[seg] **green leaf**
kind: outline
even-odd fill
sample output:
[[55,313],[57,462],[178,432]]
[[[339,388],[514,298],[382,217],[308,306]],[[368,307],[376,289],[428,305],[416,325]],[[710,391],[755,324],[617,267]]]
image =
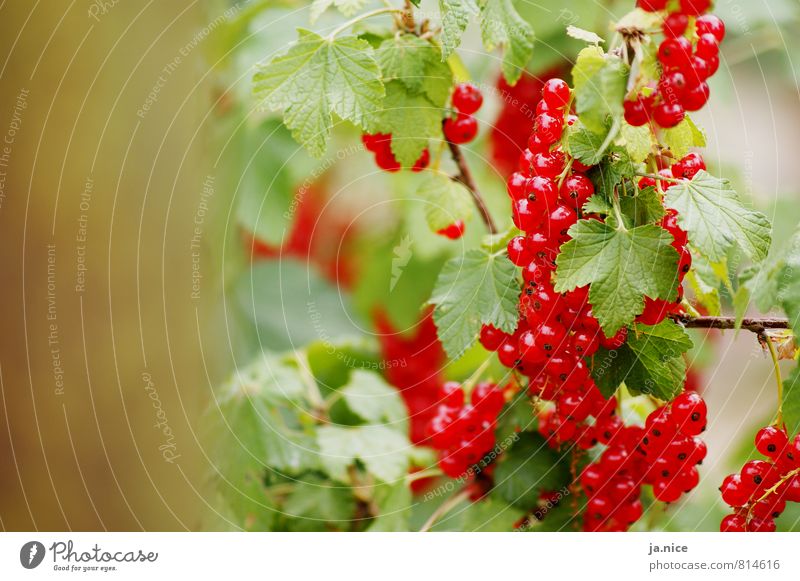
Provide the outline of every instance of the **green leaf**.
[[621,126],[621,135],[625,143],[625,147],[632,161],[636,163],[643,163],[652,150],[652,134],[648,125],[636,127],[631,126],[627,122],[623,122]]
[[595,213],[605,215],[610,215],[613,211],[613,207],[604,195],[596,193],[589,198],[582,208],[583,213]]
[[441,49],[412,34],[406,34],[383,41],[375,56],[381,68],[384,83],[395,79],[401,81],[410,93],[424,93],[434,105],[443,107],[449,95],[452,83],[452,74],[449,68],[441,59]]
[[595,133],[584,127],[579,127],[578,129],[569,132],[568,141],[570,154],[581,162],[587,165],[596,165],[603,157],[605,150],[602,146],[606,141],[606,136]]
[[328,344],[346,337],[360,337],[363,333],[358,317],[353,313],[349,296],[320,277],[308,264],[289,259],[278,261],[264,261],[241,275],[236,285],[235,294],[242,314],[254,323],[259,344],[263,348],[279,351],[298,348],[321,339]]
[[311,7],[311,12],[310,19],[313,24],[331,5],[335,5],[340,12],[346,16],[351,16],[361,9],[367,4],[369,0],[314,0]]
[[277,357],[264,355],[243,368],[237,369],[225,389],[232,393],[257,394],[259,398],[272,404],[283,404],[301,401],[305,395],[305,388],[296,366]]
[[[578,75],[582,80],[580,84],[576,82],[575,95],[576,109],[581,121],[588,129],[597,133],[604,133],[610,125],[609,118],[615,121],[621,119],[623,114],[623,105],[629,68],[620,58],[610,55],[604,55],[602,66],[594,71],[595,62],[594,57],[587,61],[586,66],[580,68]],[[590,70],[594,70],[593,74],[584,79],[584,75]]]
[[604,39],[595,33],[569,24],[566,29],[566,34],[571,37],[580,40],[593,44],[604,43]]
[[683,354],[692,348],[692,342],[682,327],[670,320],[666,320],[655,326],[635,325],[629,333],[627,342],[614,352],[600,348],[593,358],[592,374],[598,387],[606,398],[610,397],[623,382],[632,394],[647,394],[666,401],[673,399],[682,390],[685,377],[686,365]]
[[536,506],[541,492],[545,490],[556,490],[569,483],[569,469],[558,453],[551,449],[540,435],[529,432],[524,432],[519,435],[519,440],[508,449],[497,464],[494,474],[495,489],[492,491],[505,501],[524,510],[529,510]]
[[[629,180],[636,170],[636,166],[625,149],[617,146],[612,146],[606,156],[601,163],[591,170],[590,175],[596,186],[596,190],[601,193],[609,200],[614,197],[616,187],[624,181]],[[619,192],[621,196],[625,192]]]
[[672,237],[665,229],[651,225],[640,226],[629,230],[615,230],[607,224],[592,220],[582,220],[570,228],[569,234],[573,238],[562,246],[557,261],[557,273],[556,292],[562,292],[590,284],[589,299],[594,313],[607,336],[612,336],[622,327],[628,324],[644,310],[644,296],[674,300],[676,295],[678,253],[671,247]]
[[318,521],[322,524],[329,523],[344,528],[351,524],[355,516],[356,503],[351,488],[337,485],[318,477],[312,476],[304,476],[302,480],[297,480],[292,491],[286,499],[282,507],[287,516],[293,518],[304,518],[314,521]]
[[505,502],[491,496],[487,496],[471,503],[459,513],[462,518],[461,525],[457,530],[465,532],[507,532],[513,530],[514,524],[524,516],[524,511],[510,505]]
[[380,512],[368,528],[367,532],[409,532],[409,520],[411,508],[413,504],[411,491],[405,481],[401,481],[390,487],[384,485],[376,488],[376,499]]
[[789,376],[784,382],[784,394],[782,406],[783,419],[789,434],[797,434],[800,430],[800,366],[794,368]]
[[452,52],[460,45],[461,38],[469,22],[471,16],[479,12],[474,0],[439,0],[439,9],[442,16],[442,33],[441,37],[442,45],[442,60],[447,59]]
[[403,433],[381,425],[369,425],[353,427],[343,427],[328,425],[319,428],[317,436],[321,462],[331,477],[344,482],[348,482],[347,467],[353,465],[357,459],[361,461],[369,472],[383,482],[392,483],[406,475],[409,464],[409,451],[411,444]]
[[397,390],[386,383],[378,374],[362,370],[354,370],[348,385],[341,389],[341,393],[349,408],[359,416],[368,422],[375,423],[388,422],[395,429],[406,426],[407,413],[405,405]]
[[630,219],[633,225],[638,226],[657,223],[662,219],[665,214],[660,195],[653,187],[648,187],[639,191],[636,196],[628,196],[620,199],[620,207],[622,214]]
[[[689,283],[693,291],[698,302],[707,310],[709,315],[713,316],[717,316],[721,315],[721,300],[718,286],[711,284],[694,268],[687,274],[686,279]],[[740,286],[740,290],[744,288]]]
[[470,250],[462,257],[452,259],[446,263],[440,274],[429,302],[435,306],[433,316],[439,338],[450,359],[458,359],[475,341],[482,324],[490,324],[509,333],[514,332],[518,319],[517,303],[520,290],[516,268],[504,254],[490,254],[483,250]]
[[466,222],[471,216],[474,207],[471,196],[468,191],[461,183],[457,182],[442,174],[432,173],[420,186],[416,194],[425,201],[425,211],[426,219],[431,231],[437,232],[459,220]]
[[711,260],[717,262],[725,258],[729,250],[736,245],[755,261],[762,261],[767,255],[771,241],[771,226],[769,220],[762,213],[751,210],[745,206],[727,181],[712,176],[702,169],[691,181],[683,181],[670,187],[666,192],[664,205],[679,212],[678,220],[682,228],[688,232],[691,243]]
[[353,36],[325,38],[309,30],[298,29],[298,40],[286,52],[259,66],[254,78],[254,94],[259,100],[262,107],[273,110],[284,109],[284,121],[294,137],[314,156],[321,157],[326,148],[332,125],[332,112],[366,130],[371,113],[380,106],[385,91],[380,76],[380,69],[373,55],[373,48],[365,41]]
[[503,58],[502,71],[507,82],[513,86],[519,79],[533,52],[535,34],[529,23],[519,15],[511,0],[479,0],[480,12],[480,24],[481,34],[484,46],[489,52],[498,47],[503,47]]
[[583,49],[579,52],[574,66],[572,70],[573,84],[575,91],[582,90],[583,88],[595,74],[603,68],[605,64],[605,54],[602,48],[598,46],[591,46]]
[[663,130],[663,137],[664,143],[673,153],[676,158],[682,158],[694,147],[705,147],[705,137],[687,115],[683,121],[674,127]]
[[374,116],[374,126],[382,132],[392,134],[392,151],[403,166],[411,168],[428,144],[431,138],[441,139],[442,109],[436,106],[423,94],[410,93],[401,81],[390,81],[386,86],[386,95],[381,108]]

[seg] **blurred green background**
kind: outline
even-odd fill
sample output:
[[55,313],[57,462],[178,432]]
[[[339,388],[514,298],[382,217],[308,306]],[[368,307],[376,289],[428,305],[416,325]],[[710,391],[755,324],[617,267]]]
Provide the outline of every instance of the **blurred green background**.
[[[130,1],[53,4],[18,3],[1,4],[0,132],[7,138],[0,185],[0,248],[5,276],[0,303],[4,330],[0,339],[0,527],[5,530],[194,530],[213,518],[216,500],[208,484],[213,467],[204,430],[204,414],[216,385],[239,363],[309,326],[275,304],[264,305],[270,335],[258,336],[238,301],[236,281],[247,274],[249,242],[241,228],[254,231],[267,245],[285,244],[297,188],[318,192],[324,201],[311,229],[331,254],[318,267],[352,291],[355,312],[365,321],[376,300],[374,281],[386,281],[398,235],[412,233],[416,251],[411,273],[386,299],[395,322],[402,328],[411,325],[431,286],[436,266],[457,249],[419,227],[422,209],[396,195],[417,177],[380,175],[365,152],[346,149],[359,138],[353,129],[337,128],[329,164],[309,159],[273,119],[255,111],[248,89],[253,65],[289,44],[296,26],[308,26],[308,2]],[[713,80],[711,105],[696,118],[709,134],[708,163],[775,222],[777,243],[787,240],[800,220],[800,165],[795,161],[800,129],[797,76],[800,71],[800,6],[795,0],[719,0],[716,10],[729,25],[720,72]],[[756,426],[768,420],[775,403],[773,368],[752,337],[699,337],[697,366],[710,409],[709,452],[700,486],[662,524],[674,530],[714,530],[722,510],[715,487],[746,455]],[[634,2],[516,1],[539,37],[529,70],[535,74],[572,58],[581,44],[562,37],[567,23],[603,32],[610,15],[627,12]],[[466,151],[497,217],[507,213],[502,176],[486,154],[487,131],[501,105],[495,93],[481,112],[482,138]],[[493,87],[499,61],[483,52],[473,26],[460,52],[474,79]],[[346,244],[367,284],[353,282],[336,262]],[[778,519],[784,529],[798,526],[800,510]],[[321,30],[342,20],[331,13],[314,25]],[[467,236],[481,236],[477,222]]]

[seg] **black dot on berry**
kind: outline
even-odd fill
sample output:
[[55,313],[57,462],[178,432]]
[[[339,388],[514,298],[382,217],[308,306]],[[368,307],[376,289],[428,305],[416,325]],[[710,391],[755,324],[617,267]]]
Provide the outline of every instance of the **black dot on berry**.
[[661,474],[663,478],[665,478],[669,477],[670,474],[668,470],[663,470]]
[[537,201],[535,200],[537,199],[535,194],[532,193],[528,195],[528,199],[533,202]]
[[598,444],[598,440],[595,438],[594,437],[591,441],[592,446],[594,446]]
[[770,452],[775,452],[777,448],[774,444],[770,444],[767,446],[767,450]]
[[691,414],[691,420],[696,422],[697,421],[700,419],[700,415],[699,412],[695,412]]
[[756,484],[761,484],[761,483],[763,480],[761,476],[760,475],[756,475],[753,479],[753,480],[755,483]]
[[559,378],[561,381],[565,381],[567,378],[567,374],[565,373],[563,373],[559,375]]
[[654,430],[653,433],[654,436],[659,437],[662,435],[661,431],[659,430]]
[[574,190],[569,192],[569,197],[576,199],[578,198],[578,194],[577,191]]
[[525,291],[526,295],[531,296],[533,293],[534,292],[532,288],[528,287],[530,288],[526,288]]
[[552,351],[553,349],[553,348],[552,344],[546,343],[545,345],[544,343],[543,349],[546,351]]
[[643,439],[643,443],[644,445],[648,445],[649,443],[649,439],[648,437],[644,437]]
[[542,306],[540,302],[539,301],[535,301],[533,304],[533,308],[536,310],[541,310],[542,308]]
[[778,518],[781,514],[782,513],[776,511],[772,513],[772,517],[774,518]]
[[685,460],[687,456],[685,453],[681,453],[678,455],[678,459],[681,460]]
[[684,265],[682,269],[681,269],[684,274],[686,274],[689,272],[690,268],[688,265]]

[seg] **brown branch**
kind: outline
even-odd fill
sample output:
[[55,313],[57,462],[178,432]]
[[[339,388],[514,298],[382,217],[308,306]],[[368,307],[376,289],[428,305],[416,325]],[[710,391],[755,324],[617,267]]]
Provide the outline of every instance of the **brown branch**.
[[[686,315],[670,315],[670,318],[687,328],[696,328],[717,329],[724,330],[736,328],[736,320],[734,317],[712,316],[691,317]],[[763,334],[766,329],[787,329],[791,328],[789,320],[781,318],[743,318],[739,328],[759,334]]]
[[485,224],[490,234],[496,234],[498,231],[491,215],[478,189],[474,179],[459,146],[447,140],[453,159],[459,170],[459,174],[453,177],[452,179],[462,184],[469,190]]

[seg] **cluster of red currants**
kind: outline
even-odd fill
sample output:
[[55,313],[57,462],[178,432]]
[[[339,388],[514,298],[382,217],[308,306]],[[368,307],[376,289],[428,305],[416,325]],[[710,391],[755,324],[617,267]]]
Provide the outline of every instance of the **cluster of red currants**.
[[706,445],[698,436],[706,427],[706,404],[697,393],[685,391],[670,403],[655,410],[648,416],[644,428],[636,426],[624,426],[619,418],[612,416],[598,432],[599,441],[607,446],[599,459],[585,468],[580,475],[580,484],[588,499],[583,528],[588,531],[625,531],[642,516],[643,508],[640,497],[642,484],[652,485],[655,499],[668,503],[677,501],[683,493],[691,491],[699,483],[699,474],[696,466],[705,458],[707,451]]
[[453,144],[463,144],[471,141],[476,137],[478,129],[477,121],[472,115],[481,108],[483,101],[483,97],[479,89],[470,83],[459,83],[454,89],[451,98],[451,104],[456,113],[455,117],[446,117],[443,126],[444,137]]
[[[648,87],[633,99],[624,101],[625,119],[631,126],[640,126],[652,121],[662,128],[674,127],[684,119],[685,111],[699,111],[708,101],[710,92],[707,81],[719,68],[719,44],[725,36],[725,25],[718,17],[705,13],[711,8],[711,0],[681,0],[679,10],[666,15],[662,27],[664,38],[658,49],[658,61],[661,67],[661,74],[657,84]],[[655,12],[666,10],[669,0],[639,0],[638,4],[644,10]],[[694,20],[695,28],[689,27]],[[693,30],[691,37],[686,35]]]
[[430,445],[440,451],[439,466],[446,475],[455,478],[465,475],[470,467],[478,463],[495,445],[495,431],[497,417],[505,403],[505,398],[501,389],[489,382],[477,383],[469,396],[469,402],[461,385],[455,382],[446,382],[438,393],[439,405],[436,409],[436,414],[429,423],[427,433]]
[[760,430],[755,437],[756,449],[769,460],[753,460],[745,463],[740,472],[732,474],[726,477],[720,489],[723,501],[735,510],[723,519],[720,526],[721,532],[772,532],[776,530],[775,519],[781,515],[785,508],[787,502],[800,502],[800,433],[791,440],[784,429],[768,426]]
[[[392,134],[377,133],[375,134],[362,134],[362,142],[366,150],[374,153],[376,163],[380,169],[390,172],[396,172],[403,168],[400,163],[396,158],[391,148]],[[426,147],[411,169],[414,172],[419,172],[428,167],[430,160],[430,153]]]

